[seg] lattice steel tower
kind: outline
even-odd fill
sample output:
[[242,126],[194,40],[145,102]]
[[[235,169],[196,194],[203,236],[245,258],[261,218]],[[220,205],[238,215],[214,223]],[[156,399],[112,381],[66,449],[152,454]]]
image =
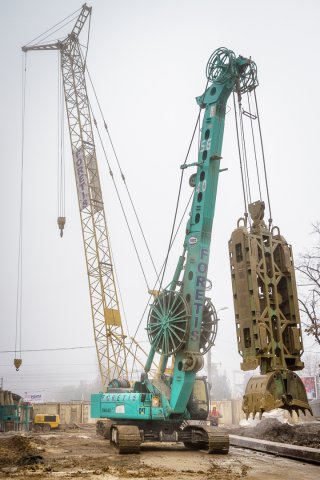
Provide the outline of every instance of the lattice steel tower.
[[91,14],[91,8],[84,4],[71,32],[64,40],[49,44],[38,44],[22,47],[23,52],[34,50],[59,50],[60,54],[65,100],[77,188],[85,255],[89,284],[90,298],[95,340],[103,389],[107,387],[110,380],[128,376],[127,361],[128,349],[125,344],[125,336],[122,324],[112,262],[108,232],[100,183],[90,109],[85,78],[85,63],[82,55],[79,37],[85,23]]

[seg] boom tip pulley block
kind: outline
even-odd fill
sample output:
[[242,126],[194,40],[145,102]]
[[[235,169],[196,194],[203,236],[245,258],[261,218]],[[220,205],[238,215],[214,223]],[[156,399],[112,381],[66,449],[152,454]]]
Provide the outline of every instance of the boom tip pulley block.
[[258,86],[257,71],[257,67],[254,61],[251,60],[240,55],[236,58],[234,52],[224,47],[220,47],[213,52],[208,61],[206,68],[206,75],[209,82],[223,83],[227,81],[236,79],[234,90],[241,94],[252,91],[254,89]]

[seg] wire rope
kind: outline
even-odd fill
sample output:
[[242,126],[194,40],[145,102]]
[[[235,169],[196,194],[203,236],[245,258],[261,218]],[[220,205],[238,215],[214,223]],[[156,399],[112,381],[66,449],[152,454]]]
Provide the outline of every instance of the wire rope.
[[[42,37],[59,25],[69,18],[74,15],[82,9],[82,7],[81,7],[75,11],[53,26],[52,27],[36,37],[25,45],[26,47],[34,42],[35,42]],[[76,16],[66,23],[53,32],[52,32],[42,39],[41,41],[43,41],[51,35],[57,31],[62,29],[65,26],[70,23],[75,19],[79,17],[77,16]]]
[[198,123],[198,152],[200,151],[201,143],[201,131],[200,120]]
[[[84,367],[93,367],[93,366],[97,367],[99,365],[96,363],[71,363],[67,362],[61,363],[47,363],[41,362],[41,364],[37,363],[24,363],[24,367],[38,367],[36,368],[49,367],[71,367],[78,366],[83,368]],[[0,367],[11,367],[11,364],[0,364]]]
[[[184,175],[184,168],[181,171],[178,193],[175,210],[172,226],[169,242],[167,253],[165,258],[163,271],[162,276],[160,283],[159,290],[161,290],[167,265],[168,260],[172,245],[172,240],[178,211],[180,200],[182,188],[182,184]],[[197,129],[198,124],[200,120],[201,112],[201,107],[200,105],[196,122],[185,158],[183,165],[184,167],[186,163],[194,140]],[[205,93],[207,89],[208,81],[207,81]]]
[[244,130],[243,119],[243,112],[242,107],[241,98],[240,96],[238,101],[239,105],[238,112],[239,117],[240,129],[241,142],[242,146],[242,151],[244,168],[245,176],[245,180],[247,192],[247,197],[250,203],[251,203],[251,191],[249,175],[248,164],[246,145]]
[[[37,46],[45,45],[47,44],[43,42],[47,39],[47,38],[51,36],[55,33],[59,31],[63,28],[69,24],[74,22],[78,17],[79,16],[76,16],[71,19],[71,20],[67,22],[62,26],[56,30],[52,32],[41,40],[41,41],[34,45],[31,45],[31,47],[36,45]],[[58,44],[59,40],[59,39],[55,39],[55,40]],[[28,43],[27,45],[29,45]]]
[[[249,117],[250,121],[253,151],[260,199],[262,202],[262,192],[258,158],[255,135],[253,125],[253,119],[257,119],[259,134],[262,158],[264,177],[265,185],[267,196],[269,212],[269,228],[270,230],[273,220],[272,221],[271,203],[270,198],[265,156],[259,112],[257,98],[255,88],[254,91],[254,100],[255,112],[253,115],[249,92],[247,92],[248,112],[245,112],[241,103],[241,96],[238,91],[238,114],[235,99],[235,95],[233,92],[233,97],[238,147],[243,195],[245,206],[245,217],[250,219],[247,209],[247,203],[251,201],[251,191],[246,144],[244,129],[243,116],[245,115]],[[240,132],[237,118],[239,115]],[[241,147],[240,144],[240,137],[241,139]]]
[[260,139],[261,148],[263,163],[264,172],[266,189],[268,202],[269,214],[269,229],[271,226],[273,221],[272,217],[271,206],[269,191],[268,181],[267,174],[265,157],[263,141],[262,136],[262,132],[261,128],[259,112],[257,98],[255,90],[254,91],[255,105],[257,114],[258,124]]
[[[170,237],[167,253],[165,259],[154,286],[154,290],[159,280],[162,271],[162,276],[159,287],[159,291],[161,289],[167,264],[169,255],[173,244],[182,222],[194,192],[193,191],[190,197],[187,205],[184,211],[181,219],[175,234],[174,232],[180,200],[182,187],[182,183],[184,174],[184,169],[182,168],[176,205],[172,227]],[[202,105],[200,105],[195,125],[184,161],[183,165],[184,167],[186,163],[197,131],[198,124],[200,120]],[[135,337],[139,329],[152,296],[151,294],[145,307],[136,330],[133,339]],[[208,78],[204,92],[204,96],[208,86],[209,80]]]
[[89,71],[87,65],[85,65],[86,71],[97,103],[104,125],[104,127],[107,133],[113,153],[115,157],[118,167],[128,195],[129,199],[131,205],[136,219],[142,236],[150,259],[154,270],[157,277],[158,273],[152,256],[151,251],[144,232],[141,223],[135,206],[130,192],[127,184],[125,176],[121,167],[119,159],[106,122],[94,85]]
[[254,155],[256,168],[257,179],[260,198],[261,202],[262,200],[260,178],[258,162],[257,156],[255,139],[253,126],[253,122],[251,110],[250,99],[249,92],[247,92],[247,96],[249,113],[250,124],[251,128],[252,138],[252,142],[254,151]]
[[241,152],[240,139],[238,121],[237,111],[235,98],[235,94],[233,91],[233,98],[235,117],[236,130],[237,138],[237,142],[239,159],[241,176],[242,186],[244,205],[244,210],[246,219],[248,216],[247,204],[247,200],[245,184],[244,173],[242,157]]
[[130,235],[138,261],[148,290],[149,290],[149,286],[145,271],[143,267],[142,263],[133,235],[126,213],[124,207],[117,185],[115,181],[114,177],[103,142],[101,136],[97,123],[92,111],[91,105],[89,102],[89,106],[94,122],[101,145],[104,155],[106,161],[109,169],[109,173],[111,177],[121,209]]
[[60,67],[59,62],[60,56],[58,51],[58,68],[57,72],[58,76],[57,81],[58,79],[58,95],[57,108],[58,114],[57,131],[58,142],[57,163],[57,208],[58,218],[60,215],[60,105]]
[[[131,343],[129,349],[131,349],[133,344],[135,340],[135,338],[141,325],[143,319],[145,315],[147,309],[150,303],[151,299],[153,295],[151,293],[150,295],[144,309],[137,327],[133,337],[132,338]],[[172,246],[174,242],[181,227],[182,222],[184,218],[194,194],[194,191],[192,191],[187,204],[181,217],[179,224],[173,237],[171,246]],[[165,260],[158,275],[158,277],[153,287],[153,290],[155,290],[160,277],[162,271],[165,265]],[[141,341],[138,343],[142,343]]]
[[26,100],[26,83],[27,61],[27,57],[25,53],[22,58],[22,106],[21,123],[22,134],[21,147],[21,167],[20,190],[20,200],[19,223],[18,252],[18,261],[17,284],[16,302],[15,343],[15,359],[17,356],[18,336],[19,338],[19,349],[20,357],[21,359],[22,328],[22,311],[23,291],[22,289],[23,285],[22,281],[23,267],[23,209],[24,173],[24,155],[25,133],[25,122]]
[[[90,109],[94,119],[94,123],[96,127],[98,134],[104,153],[109,168],[109,172],[112,178],[117,194],[129,231],[139,262],[141,268],[149,291],[150,290],[146,278],[144,271],[128,222],[123,206],[113,175],[105,150],[97,123],[97,122],[93,114],[91,104]],[[177,200],[172,228],[169,243],[167,254],[162,268],[163,272],[160,284],[159,290],[161,290],[169,255],[173,242],[173,236],[177,215],[181,193],[183,176],[184,176],[184,169],[182,169]],[[124,175],[117,157],[103,114],[90,74],[87,67],[86,68],[87,72],[102,118],[104,122],[104,126],[106,130],[117,161],[121,176],[125,184],[126,184]],[[186,164],[193,142],[200,118],[202,106],[200,106],[195,127],[194,128],[192,136],[184,162],[183,167]],[[140,326],[151,297],[150,295],[148,303],[145,308],[135,333],[134,338]],[[157,278],[155,285],[158,283],[159,275],[161,275],[161,270]],[[204,91],[206,92],[209,80],[207,80],[206,86]]]
[[58,55],[58,144],[59,142],[58,149],[58,217],[65,217],[65,166],[64,143],[64,113],[63,82],[60,69],[61,57],[61,53],[59,50]]
[[[78,346],[74,347],[70,347],[52,348],[30,349],[25,349],[20,351],[24,353],[29,352],[38,352],[57,351],[75,350],[80,349],[86,349],[97,348],[94,346]],[[2,350],[0,353],[13,353],[16,351],[12,350]]]
[[120,303],[124,318],[127,331],[129,336],[130,336],[130,332],[129,327],[127,320],[126,312],[124,304],[118,276],[117,270],[115,264],[116,266],[116,262],[113,261],[114,257],[111,245],[111,241],[109,245],[109,246],[111,258],[112,259],[113,269],[115,274],[115,278],[117,286],[117,290],[119,293]]
[[[31,352],[37,352],[58,351],[66,351],[70,350],[87,349],[94,349],[97,347],[94,345],[89,345],[85,346],[64,347],[41,348],[39,349],[25,349],[21,350],[22,353]],[[0,350],[0,353],[4,354],[7,353],[15,353],[15,350]],[[141,340],[140,339],[139,343],[148,343],[147,341]],[[125,342],[127,345],[132,344],[131,341],[127,340],[129,341]],[[43,366],[44,364],[38,365],[40,364],[34,364],[38,366]],[[88,364],[83,364],[86,365]]]

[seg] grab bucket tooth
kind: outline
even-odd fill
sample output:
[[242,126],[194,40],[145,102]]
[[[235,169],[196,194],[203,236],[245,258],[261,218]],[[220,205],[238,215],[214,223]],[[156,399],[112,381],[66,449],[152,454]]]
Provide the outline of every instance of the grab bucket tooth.
[[254,376],[248,382],[243,400],[242,408],[247,419],[252,412],[254,418],[258,412],[260,419],[264,412],[268,412],[274,409],[279,408],[286,410],[292,415],[292,412],[296,412],[299,416],[299,408],[305,415],[308,410],[312,416],[312,411],[309,405],[304,385],[300,377],[293,372],[288,370],[271,372],[264,375]]

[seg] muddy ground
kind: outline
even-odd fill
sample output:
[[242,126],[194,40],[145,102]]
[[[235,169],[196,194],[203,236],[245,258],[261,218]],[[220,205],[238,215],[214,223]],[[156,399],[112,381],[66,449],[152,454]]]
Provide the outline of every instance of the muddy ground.
[[226,430],[235,435],[243,436],[267,440],[277,442],[310,447],[313,448],[320,448],[320,421],[305,422],[299,424],[291,425],[288,423],[282,423],[273,417],[269,419],[264,419],[254,427],[231,427]]
[[[158,479],[193,480],[236,480],[241,479],[254,480],[286,480],[314,480],[319,474],[319,466],[300,463],[296,461],[231,447],[228,455],[209,455],[204,452],[186,450],[181,444],[150,444],[141,446],[141,454],[127,455],[119,455],[108,441],[96,435],[94,426],[85,426],[76,431],[47,434],[0,434],[0,478],[15,478],[19,480],[27,478],[51,479],[60,478],[79,478],[106,480],[129,479]],[[264,436],[269,440],[273,430],[277,440],[287,438],[292,431],[280,424],[271,425],[275,420],[262,422],[255,428],[245,427],[229,430],[239,435],[244,428],[247,436]],[[312,443],[315,434],[320,435],[320,422],[291,427],[295,433],[293,437],[295,442],[309,438]]]

